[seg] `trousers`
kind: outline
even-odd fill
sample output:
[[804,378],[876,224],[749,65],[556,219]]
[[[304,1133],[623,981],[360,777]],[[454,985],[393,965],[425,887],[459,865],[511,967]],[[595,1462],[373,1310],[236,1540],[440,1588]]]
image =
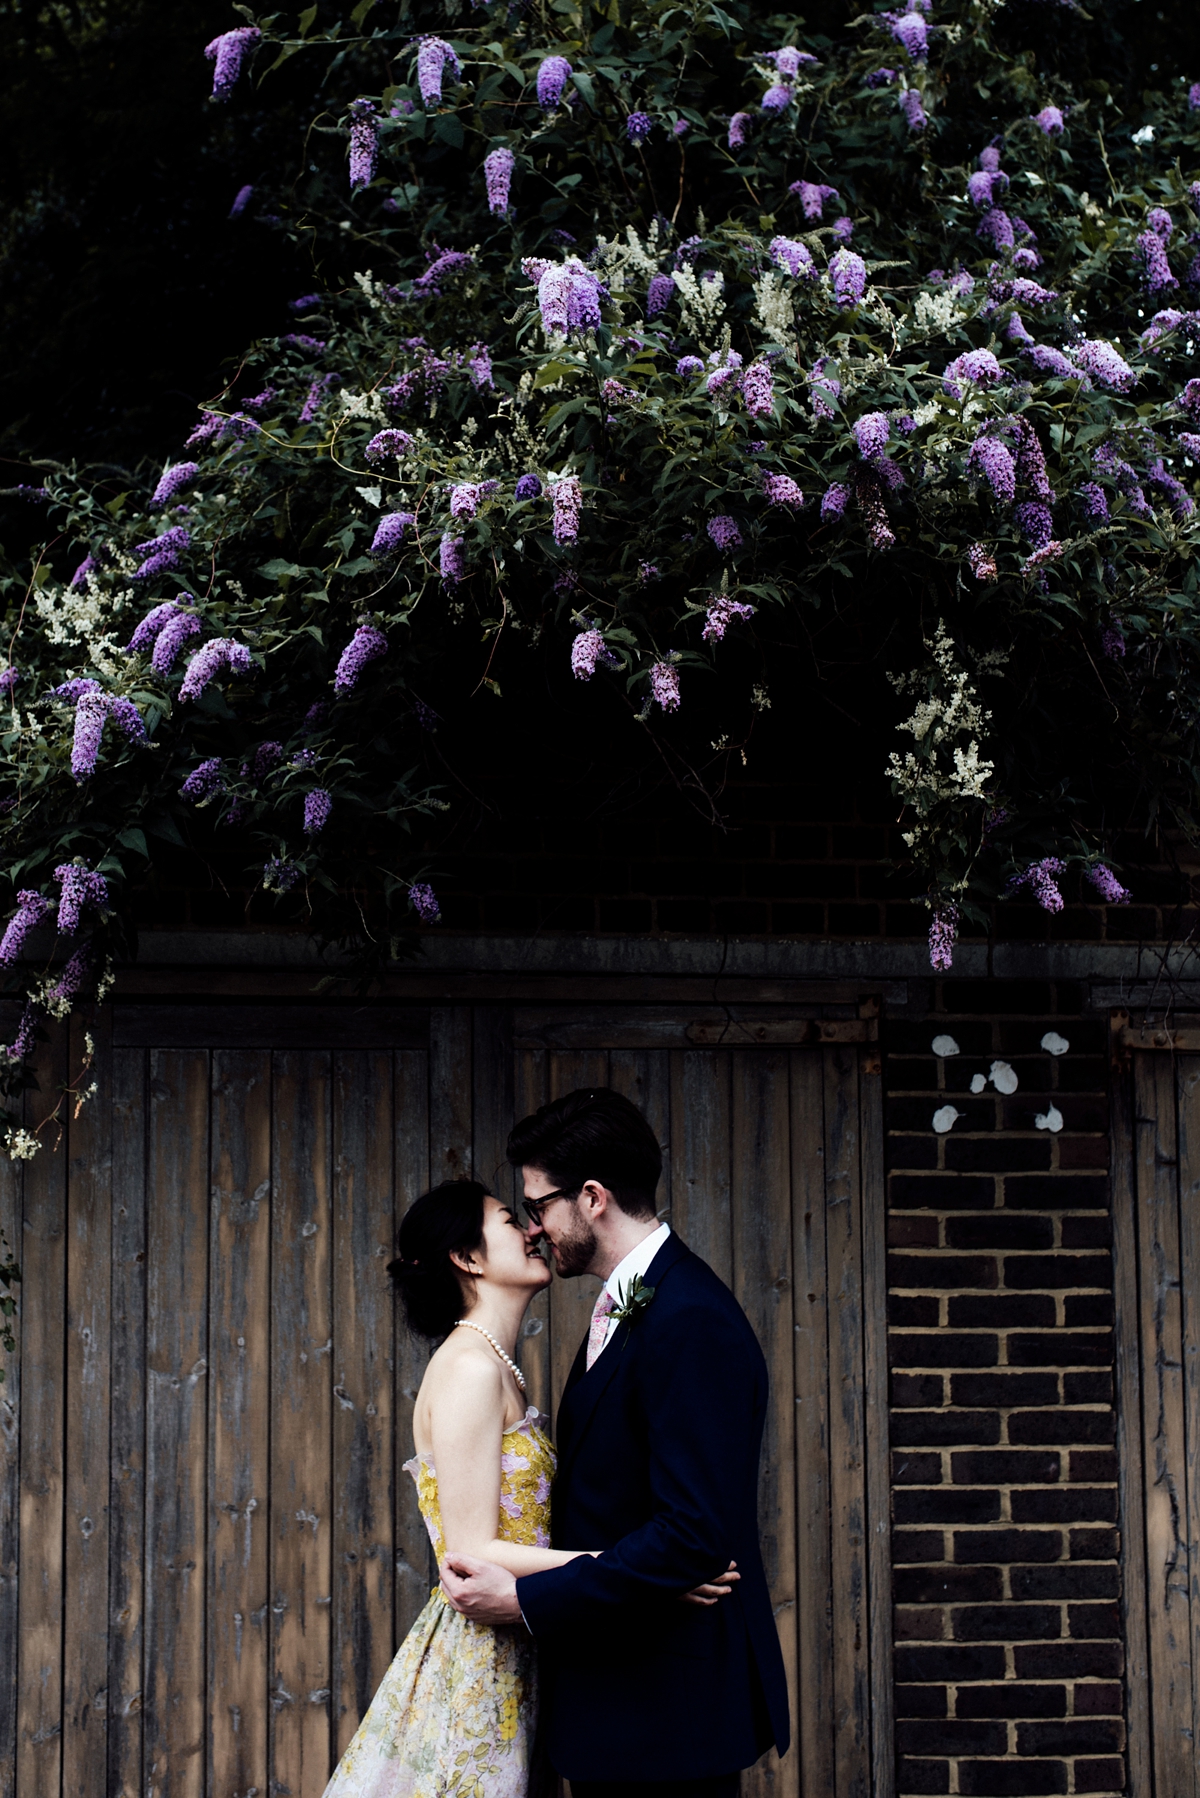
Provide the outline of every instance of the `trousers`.
[[571,1798],[737,1798],[741,1774],[735,1773],[703,1779],[672,1781],[570,1781]]

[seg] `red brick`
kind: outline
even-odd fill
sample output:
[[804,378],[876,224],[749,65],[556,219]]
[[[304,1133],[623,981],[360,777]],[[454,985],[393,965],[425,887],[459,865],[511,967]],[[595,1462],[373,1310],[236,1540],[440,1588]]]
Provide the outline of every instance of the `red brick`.
[[984,1716],[1010,1718],[1065,1717],[1067,1708],[1067,1688],[1063,1685],[1035,1685],[1007,1681],[1001,1684],[984,1686],[960,1685],[957,1692],[956,1711],[959,1716]]
[[1081,1759],[1074,1763],[1074,1790],[1076,1794],[1104,1794],[1124,1792],[1126,1779],[1124,1759]]
[[933,1685],[897,1684],[894,1689],[895,1715],[901,1718],[944,1717],[948,1710],[948,1695],[945,1687]]
[[[998,1604],[966,1605],[952,1613],[952,1632],[955,1639],[965,1641],[1009,1641],[1016,1642],[1060,1637],[1061,1618],[1058,1606],[1011,1604]],[[1089,1610],[1094,1607],[1076,1607]]]
[[923,1798],[927,1794],[949,1794],[949,1762],[945,1760],[929,1760],[900,1757],[897,1764],[898,1790],[905,1794],[913,1794],[915,1798]]
[[1123,1689],[1120,1684],[1081,1681],[1075,1684],[1073,1691],[1073,1708],[1075,1716],[1103,1714],[1119,1715],[1122,1711],[1124,1698]]
[[919,1563],[942,1562],[945,1558],[945,1537],[942,1531],[919,1531],[897,1529],[892,1534],[892,1559],[895,1566]]
[[939,1641],[945,1638],[943,1614],[939,1608],[922,1608],[897,1606],[894,1613],[894,1633],[897,1642],[914,1641]]
[[1044,1798],[1048,1795],[1065,1794],[1068,1790],[1068,1769],[1061,1761],[1019,1761],[1006,1759],[989,1761],[961,1761],[958,1766],[958,1792],[968,1798]]
[[888,1247],[937,1247],[939,1239],[939,1218],[929,1214],[901,1214],[893,1212],[889,1214],[887,1230]]

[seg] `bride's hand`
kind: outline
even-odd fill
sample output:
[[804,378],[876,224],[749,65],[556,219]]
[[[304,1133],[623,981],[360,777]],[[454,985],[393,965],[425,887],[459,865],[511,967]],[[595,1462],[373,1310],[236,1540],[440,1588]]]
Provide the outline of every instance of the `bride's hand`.
[[728,1596],[734,1584],[739,1581],[741,1576],[736,1570],[736,1562],[731,1561],[729,1569],[710,1583],[701,1584],[683,1596],[682,1602],[710,1607],[721,1598]]

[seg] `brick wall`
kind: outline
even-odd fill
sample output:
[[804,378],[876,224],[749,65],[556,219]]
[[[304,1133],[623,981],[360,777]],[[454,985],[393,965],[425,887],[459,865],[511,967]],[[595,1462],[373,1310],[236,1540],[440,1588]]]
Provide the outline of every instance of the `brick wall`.
[[[886,1026],[898,1794],[1115,1794],[1125,1790],[1107,1165],[1104,1022],[1080,1014],[1080,993],[1068,984],[947,982],[935,989],[934,1012],[921,1022],[895,1020]],[[1009,1062],[1020,1083],[1012,1095],[970,1087],[998,1058]],[[961,1114],[945,1135],[931,1127],[934,1111],[950,1103]],[[1069,1052],[1053,1057],[1038,1045],[1051,1028],[1069,1041]],[[1034,1124],[1052,1101],[1065,1121],[1057,1135]],[[939,1059],[930,1046],[940,1032],[956,1039],[960,1054]]]

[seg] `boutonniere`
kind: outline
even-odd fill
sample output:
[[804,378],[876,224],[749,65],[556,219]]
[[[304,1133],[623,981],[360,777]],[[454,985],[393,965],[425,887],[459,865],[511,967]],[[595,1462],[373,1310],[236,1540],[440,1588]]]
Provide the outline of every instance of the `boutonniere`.
[[611,1316],[616,1323],[626,1323],[632,1328],[644,1314],[654,1297],[655,1289],[645,1284],[640,1275],[634,1275],[629,1284],[620,1293],[618,1303],[614,1306]]

